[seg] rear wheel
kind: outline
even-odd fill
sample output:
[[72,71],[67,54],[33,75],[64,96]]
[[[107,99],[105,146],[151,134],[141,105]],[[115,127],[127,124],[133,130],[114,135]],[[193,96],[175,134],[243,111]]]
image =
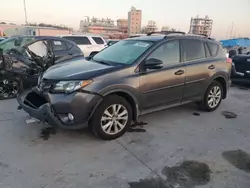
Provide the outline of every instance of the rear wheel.
[[22,87],[21,81],[16,78],[6,76],[8,77],[4,78],[1,78],[0,81],[0,100],[7,99],[15,98],[17,96],[20,91]]
[[90,124],[92,130],[94,134],[105,140],[110,140],[115,139],[123,135],[126,131],[132,120],[132,110],[131,105],[123,98],[115,95],[112,95],[105,97],[103,101],[99,106],[94,113],[94,114],[91,119]]
[[203,110],[209,111],[213,111],[216,110],[219,106],[221,102],[223,94],[223,89],[222,85],[218,82],[214,80],[208,88],[204,96],[204,97],[203,101],[199,103],[199,107]]

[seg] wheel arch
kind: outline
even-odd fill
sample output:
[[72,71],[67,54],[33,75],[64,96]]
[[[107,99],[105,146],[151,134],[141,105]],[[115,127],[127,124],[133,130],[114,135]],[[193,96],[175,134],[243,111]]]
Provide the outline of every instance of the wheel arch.
[[98,101],[91,113],[89,119],[90,120],[93,115],[95,111],[106,96],[111,95],[117,95],[123,98],[128,101],[131,106],[133,111],[133,115],[132,119],[133,121],[137,121],[138,119],[138,115],[140,114],[139,109],[139,102],[137,98],[131,91],[124,89],[111,89],[113,90],[105,91],[107,92],[101,94],[102,98]]
[[133,121],[137,121],[137,118],[139,114],[139,106],[138,108],[139,102],[136,97],[131,91],[124,89],[115,89],[113,90],[112,90],[108,92],[107,92],[103,95],[104,97],[110,95],[117,95],[123,98],[129,102],[132,108],[133,112],[133,118],[132,116]]

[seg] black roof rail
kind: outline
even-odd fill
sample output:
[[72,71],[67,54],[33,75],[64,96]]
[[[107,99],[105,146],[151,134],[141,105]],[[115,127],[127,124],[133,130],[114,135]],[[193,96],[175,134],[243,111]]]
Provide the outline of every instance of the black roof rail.
[[189,36],[193,36],[202,37],[206,38],[210,40],[214,40],[216,39],[212,38],[205,34],[194,34],[188,33]]
[[200,36],[207,37],[209,36],[205,34],[196,34],[188,33],[189,36],[197,36],[202,37]]
[[147,33],[147,36],[151,36],[153,34],[160,34],[164,35],[175,34],[180,34],[185,35],[186,33],[185,32],[177,31],[161,31],[157,32],[153,32]]

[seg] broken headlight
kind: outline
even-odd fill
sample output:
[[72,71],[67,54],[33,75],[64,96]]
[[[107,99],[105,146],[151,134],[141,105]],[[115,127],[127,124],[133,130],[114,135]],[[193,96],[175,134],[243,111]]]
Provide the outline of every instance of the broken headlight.
[[75,91],[88,85],[93,81],[91,80],[85,80],[83,81],[61,81],[56,84],[52,90],[52,92],[57,93],[70,93]]

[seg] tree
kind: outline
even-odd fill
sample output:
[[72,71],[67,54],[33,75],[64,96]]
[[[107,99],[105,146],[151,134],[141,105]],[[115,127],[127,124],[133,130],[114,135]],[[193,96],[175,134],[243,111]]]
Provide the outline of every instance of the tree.
[[170,31],[178,31],[174,28],[171,28]]

